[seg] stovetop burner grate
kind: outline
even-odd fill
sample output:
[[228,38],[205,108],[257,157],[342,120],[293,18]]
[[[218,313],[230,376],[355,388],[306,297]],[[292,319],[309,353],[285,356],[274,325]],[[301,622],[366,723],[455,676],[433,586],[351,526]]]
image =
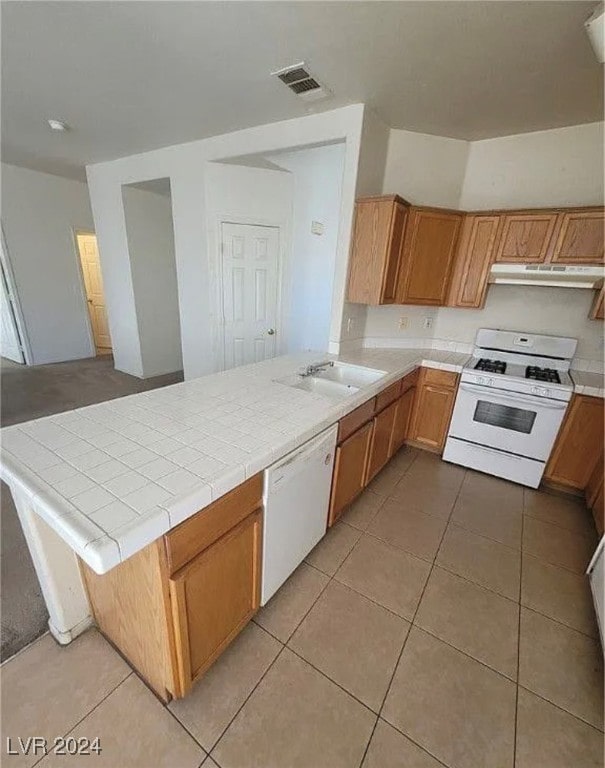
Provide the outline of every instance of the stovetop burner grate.
[[481,358],[475,365],[475,370],[478,370],[492,373],[503,374],[506,372],[506,362],[498,360],[493,360],[485,358]]
[[560,377],[557,369],[543,368],[536,366],[527,366],[525,375],[526,379],[541,381],[552,383],[561,383]]

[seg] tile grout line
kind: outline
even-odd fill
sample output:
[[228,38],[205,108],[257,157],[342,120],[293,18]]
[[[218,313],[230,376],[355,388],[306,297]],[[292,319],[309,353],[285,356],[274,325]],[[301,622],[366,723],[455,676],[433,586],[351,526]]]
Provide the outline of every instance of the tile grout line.
[[282,654],[286,647],[283,643],[282,646],[273,660],[268,666],[250,692],[245,698],[241,705],[225,727],[210,749],[203,748],[207,751],[208,756],[212,756],[213,751],[224,736],[252,695]]
[[520,684],[517,686],[544,702],[554,707],[561,712],[562,712],[571,717],[579,723],[591,728],[601,735],[605,735],[605,730],[598,727],[581,717],[566,709],[560,705],[524,685]]
[[[257,688],[282,654],[285,649],[291,650],[287,645],[288,642],[300,626],[326,589],[332,579],[328,576],[328,580],[324,586],[289,636],[285,643],[278,638],[269,631],[252,619],[259,628],[280,643],[281,647],[276,656],[261,676],[234,715],[207,752],[209,756],[216,747]],[[322,573],[319,569],[315,569]]]
[[[333,574],[326,573],[311,563],[304,561],[307,566],[327,577],[328,580],[289,636],[285,642],[282,641],[261,625],[256,622],[258,627],[264,631],[278,642],[282,646],[274,659],[259,679],[233,717],[221,733],[212,746],[207,752],[210,757],[212,752],[228,730],[256,689],[260,684],[286,648],[298,658],[336,686],[370,712],[374,715],[377,715],[375,722],[363,755],[361,759],[360,766],[364,761],[376,728],[381,715],[396,672],[397,668],[413,626],[415,626],[424,631],[420,626],[414,623],[416,615],[418,611],[427,586],[434,569],[437,564],[436,560],[442,545],[445,534],[452,519],[453,510],[458,499],[462,488],[462,484],[467,473],[465,473],[455,498],[452,504],[440,542],[434,557],[431,561],[426,560],[397,546],[384,541],[368,532],[367,527],[365,530],[349,524],[344,520],[341,521],[360,534],[357,540],[343,560],[338,566]],[[351,590],[362,597],[368,600],[377,606],[382,608],[394,616],[408,623],[409,629],[403,644],[396,663],[378,714],[353,694],[322,671],[315,666],[289,645],[296,632],[320,599],[333,580],[339,585]],[[335,577],[339,571],[352,554],[364,534],[366,534],[399,551],[405,552],[406,554],[415,558],[422,562],[430,563],[430,569],[411,621],[369,598],[348,585],[344,584]],[[382,499],[382,500],[368,523],[368,527],[378,514],[388,500],[393,500],[390,493],[384,496],[369,489],[373,494]],[[486,668],[512,682],[511,679],[489,666],[453,646],[440,638],[436,638],[470,658],[479,663]],[[476,585],[497,595],[502,598],[514,603],[515,601],[508,597],[499,594],[482,585]],[[399,484],[416,461],[417,457],[414,457],[414,459],[406,469],[395,487]],[[519,607],[519,617],[521,605],[520,599],[521,583],[520,581],[519,594],[519,600],[517,604]],[[470,583],[475,583],[458,574],[454,575]],[[434,756],[420,745],[416,745],[429,755]],[[517,669],[519,664],[519,647],[517,657]],[[427,516],[444,520],[433,515],[426,515]],[[480,536],[483,535],[472,531],[470,532]],[[176,716],[172,716],[182,725]],[[200,747],[206,751],[206,749],[200,743]],[[511,547],[507,547],[514,551],[518,551]],[[410,738],[407,734],[403,734],[406,738]],[[517,681],[516,688],[518,692],[518,682]],[[522,519],[525,513],[522,511]],[[522,560],[522,549],[521,554],[520,560]],[[515,717],[515,727],[516,725],[516,715]],[[410,739],[415,744],[417,743]],[[483,536],[483,538],[490,538]],[[503,542],[496,542],[501,544]],[[504,544],[502,546],[509,546]]]
[[[467,471],[465,471],[457,493],[451,506],[450,512],[432,563],[418,601],[414,614],[410,623],[410,628],[407,634],[395,664],[384,696],[380,707],[375,725],[360,764],[360,768],[367,754],[378,720],[383,718],[381,716],[400,662],[411,633],[414,626],[414,622],[436,562],[436,559],[440,550],[456,502],[460,494],[463,483],[467,475]],[[425,752],[433,757],[433,755],[420,745],[416,745],[422,748]],[[405,738],[410,738],[407,734]]]
[[[72,726],[65,732],[64,737],[65,738],[76,728],[90,715],[96,710],[120,687],[136,673],[132,670],[100,700],[82,717]],[[49,755],[45,754],[38,760],[32,764],[31,768],[37,765]]]

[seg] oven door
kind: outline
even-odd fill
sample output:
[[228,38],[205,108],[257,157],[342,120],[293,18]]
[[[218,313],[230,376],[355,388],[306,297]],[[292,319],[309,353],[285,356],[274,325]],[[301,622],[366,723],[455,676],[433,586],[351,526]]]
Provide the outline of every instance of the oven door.
[[546,461],[549,456],[568,404],[554,399],[509,392],[460,382],[448,435],[464,440],[529,458]]

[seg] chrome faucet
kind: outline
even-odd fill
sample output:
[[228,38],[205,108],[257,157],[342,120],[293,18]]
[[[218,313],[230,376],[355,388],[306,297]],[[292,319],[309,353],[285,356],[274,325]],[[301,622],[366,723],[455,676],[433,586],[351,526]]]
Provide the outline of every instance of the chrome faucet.
[[305,372],[300,374],[303,378],[304,377],[314,376],[326,368],[334,366],[334,361],[325,361],[323,362],[313,363],[307,366]]

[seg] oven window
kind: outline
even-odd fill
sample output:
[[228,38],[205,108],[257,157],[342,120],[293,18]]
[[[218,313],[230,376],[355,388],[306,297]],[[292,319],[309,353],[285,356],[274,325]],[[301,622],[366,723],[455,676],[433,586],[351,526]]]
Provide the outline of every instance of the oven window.
[[536,418],[537,413],[533,411],[512,407],[482,400],[478,400],[473,417],[474,421],[521,433],[530,434]]

